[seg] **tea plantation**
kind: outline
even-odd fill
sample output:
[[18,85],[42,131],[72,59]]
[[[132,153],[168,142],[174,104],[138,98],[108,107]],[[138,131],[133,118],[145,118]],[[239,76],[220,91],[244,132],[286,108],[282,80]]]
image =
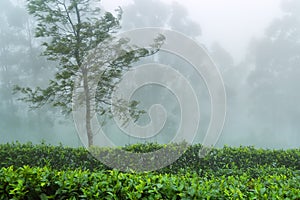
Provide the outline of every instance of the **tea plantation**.
[[[105,199],[214,199],[300,199],[300,149],[280,150],[257,149],[253,147],[224,147],[220,149],[211,149],[205,157],[198,156],[202,149],[201,145],[190,146],[179,159],[170,166],[151,172],[122,172],[109,168],[96,159],[84,148],[70,148],[62,146],[52,146],[44,144],[40,145],[13,143],[0,145],[0,199]],[[162,145],[150,143],[151,144],[139,144],[123,147],[123,150],[134,152],[149,152],[163,148],[180,148],[179,144]],[[105,148],[98,148],[97,152],[102,156],[109,155],[114,156],[122,147],[113,149]],[[116,157],[116,160],[129,158]]]

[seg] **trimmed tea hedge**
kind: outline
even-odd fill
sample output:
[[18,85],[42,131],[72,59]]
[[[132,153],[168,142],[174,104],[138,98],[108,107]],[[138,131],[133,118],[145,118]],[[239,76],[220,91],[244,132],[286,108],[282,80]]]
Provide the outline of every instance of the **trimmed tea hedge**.
[[41,144],[35,145],[31,143],[22,144],[17,142],[15,143],[0,144],[0,167],[10,167],[8,166],[22,167],[23,165],[27,165],[32,167],[36,167],[51,166],[51,168],[56,169],[62,170],[67,169],[75,169],[79,168],[83,170],[88,169],[106,169],[106,167],[100,162],[90,155],[86,149],[81,147],[79,148],[75,148],[65,147],[61,145],[59,146],[53,146],[45,144]]
[[[300,149],[282,150],[272,150],[256,149],[252,147],[242,147],[234,148],[225,146],[221,149],[211,149],[205,157],[199,156],[199,152],[206,151],[199,145],[190,146],[178,160],[171,165],[155,172],[141,173],[123,173],[110,169],[95,158],[85,148],[71,148],[60,146],[40,145],[13,143],[0,145],[0,200],[19,199],[121,199],[232,199],[300,199]],[[92,151],[99,156],[115,156],[117,162],[123,161],[117,159],[129,159],[125,157],[116,157],[121,149],[131,152],[151,152],[158,149],[171,150],[181,150],[184,144],[176,144],[162,145],[150,143],[152,144],[139,144],[116,148],[99,148],[93,147]]]
[[[276,168],[283,167],[300,170],[300,149],[280,150],[257,149],[253,147],[224,147],[220,149],[211,149],[205,157],[199,157],[199,152],[203,151],[202,145],[194,145],[189,147],[185,153],[173,164],[158,171],[160,173],[177,173],[183,170],[188,170],[193,171],[201,175],[203,173],[210,170],[217,171],[221,169],[234,169],[245,170],[260,167],[260,166]],[[11,166],[20,167],[27,165],[33,167],[42,167],[47,166],[59,170],[77,169],[94,171],[103,170],[108,170],[109,168],[96,159],[84,148],[72,148],[60,146],[52,146],[44,144],[34,145],[30,143],[25,144],[15,143],[10,144],[4,144],[0,145],[0,167],[7,167]],[[121,148],[124,150],[134,152],[150,152],[162,148],[181,148],[181,144],[162,145],[150,143],[151,144],[137,144]],[[120,148],[93,148],[99,155],[106,156],[109,151],[111,156],[117,155]],[[126,160],[129,158],[123,157],[114,157],[117,163],[121,159]]]
[[92,173],[89,171],[75,170],[57,171],[44,167],[42,168],[25,166],[21,168],[8,167],[0,169],[0,199],[6,200],[11,199],[21,199],[25,200],[38,199],[116,199],[124,200],[129,199],[151,199],[155,200],[162,199],[237,199],[300,199],[300,175],[299,171],[293,171],[289,169],[281,168],[283,173],[277,174],[269,174],[269,172],[262,172],[261,176],[257,178],[253,178],[246,173],[236,176],[224,176],[200,177],[197,173],[173,174],[159,174],[149,173],[137,174],[123,173],[116,171],[105,171]]

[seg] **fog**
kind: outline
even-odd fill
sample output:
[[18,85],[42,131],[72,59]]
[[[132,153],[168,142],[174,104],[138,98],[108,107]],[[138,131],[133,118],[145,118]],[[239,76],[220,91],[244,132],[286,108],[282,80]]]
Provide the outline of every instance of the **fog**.
[[[268,148],[300,148],[300,107],[298,103],[300,99],[300,13],[300,2],[296,0],[282,0],[248,1],[230,0],[226,1],[208,0],[188,0],[184,1],[158,0],[134,0],[130,1],[118,0],[102,0],[101,4],[104,10],[113,12],[116,7],[121,6],[123,13],[121,24],[123,31],[146,27],[163,27],[180,32],[198,42],[208,53],[216,64],[222,76],[226,90],[227,98],[227,115],[223,131],[217,143],[219,147],[226,145],[234,146],[245,145]],[[12,94],[13,85],[32,86],[45,86],[53,76],[56,63],[48,61],[39,54],[42,52],[41,41],[34,38],[34,32],[35,20],[27,14],[23,1],[1,0],[0,6],[0,143],[15,141],[39,143],[43,140],[51,144],[56,144],[60,143],[71,146],[80,146],[82,142],[78,138],[72,116],[67,116],[47,105],[40,109],[30,109],[29,105],[17,99],[21,96]],[[148,109],[152,104],[161,103],[170,114],[162,135],[150,139],[149,141],[164,143],[168,142],[178,127],[178,122],[180,113],[176,99],[172,94],[164,88],[156,86],[149,86],[138,90],[134,96],[140,103],[141,108]],[[209,123],[210,115],[210,106],[209,96],[202,78],[196,76],[191,66],[187,63],[165,52],[160,52],[156,58],[159,63],[170,65],[187,77],[195,88],[196,94],[200,101],[201,118],[199,132],[194,142],[201,143]],[[114,142],[119,145],[142,141],[126,136],[122,136],[117,127],[109,120],[104,128]],[[144,124],[150,120],[145,114],[137,123]]]
[[[203,43],[208,47],[216,41],[226,48],[227,51],[238,61],[242,60],[251,39],[254,37],[262,36],[266,27],[276,18],[282,16],[282,11],[280,8],[280,0],[249,1],[229,0],[224,1],[214,0],[209,1],[207,0],[188,0],[184,1],[174,0],[161,0],[169,5],[175,2],[179,4],[186,9],[188,17],[200,26],[203,31],[201,35],[198,39],[199,42]],[[114,0],[116,1],[103,0],[102,2],[105,9],[113,12],[115,8],[120,5],[125,6],[135,2],[132,0]],[[150,1],[152,5],[156,5],[155,1]]]

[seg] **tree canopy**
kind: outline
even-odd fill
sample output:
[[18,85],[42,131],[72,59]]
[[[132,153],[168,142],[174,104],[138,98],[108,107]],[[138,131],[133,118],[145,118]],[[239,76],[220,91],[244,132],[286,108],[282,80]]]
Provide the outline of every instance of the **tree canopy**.
[[[85,115],[85,124],[90,147],[93,143],[93,134],[91,130],[90,120],[93,112],[101,113],[101,115],[109,113],[110,98],[114,87],[124,72],[130,68],[132,63],[137,61],[143,57],[149,56],[157,52],[164,38],[160,36],[155,42],[151,49],[135,47],[131,47],[128,40],[124,39],[117,39],[113,36],[119,30],[122,11],[119,9],[115,17],[112,13],[106,12],[102,13],[99,7],[99,2],[91,0],[47,0],[43,1],[37,0],[27,0],[27,6],[29,13],[35,17],[37,21],[35,37],[42,38],[44,48],[43,55],[50,60],[56,61],[56,69],[55,78],[49,82],[49,86],[45,88],[37,87],[35,88],[15,86],[15,91],[20,92],[24,94],[22,100],[30,103],[33,108],[38,108],[46,104],[50,104],[55,107],[59,107],[64,112],[69,114],[72,110],[72,96],[74,89],[74,80],[79,78],[82,83],[82,87],[84,95]],[[96,105],[92,108],[91,102],[93,98],[90,93],[92,90],[90,82],[95,79],[99,80],[97,84],[96,93]],[[98,49],[96,65],[89,63],[92,59],[88,55],[95,53],[94,49]],[[138,103],[132,102],[126,105],[134,109]],[[119,104],[120,107],[125,105]]]

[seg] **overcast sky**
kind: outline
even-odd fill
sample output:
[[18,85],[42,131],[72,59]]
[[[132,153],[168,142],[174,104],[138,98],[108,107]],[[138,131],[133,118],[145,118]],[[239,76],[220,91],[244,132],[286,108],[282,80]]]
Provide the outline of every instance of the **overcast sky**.
[[[181,1],[177,0],[177,2],[184,6],[188,9],[191,19],[200,24],[202,31],[202,35],[199,39],[199,42],[203,43],[208,46],[214,41],[218,41],[225,49],[229,51],[236,60],[240,61],[246,50],[248,44],[251,38],[262,36],[263,31],[274,18],[280,17],[281,13],[279,5],[280,5],[280,0],[187,0]],[[130,4],[133,1],[127,0],[102,0],[102,4],[106,10],[112,10],[118,6],[122,6]],[[171,4],[172,0],[162,0]]]

